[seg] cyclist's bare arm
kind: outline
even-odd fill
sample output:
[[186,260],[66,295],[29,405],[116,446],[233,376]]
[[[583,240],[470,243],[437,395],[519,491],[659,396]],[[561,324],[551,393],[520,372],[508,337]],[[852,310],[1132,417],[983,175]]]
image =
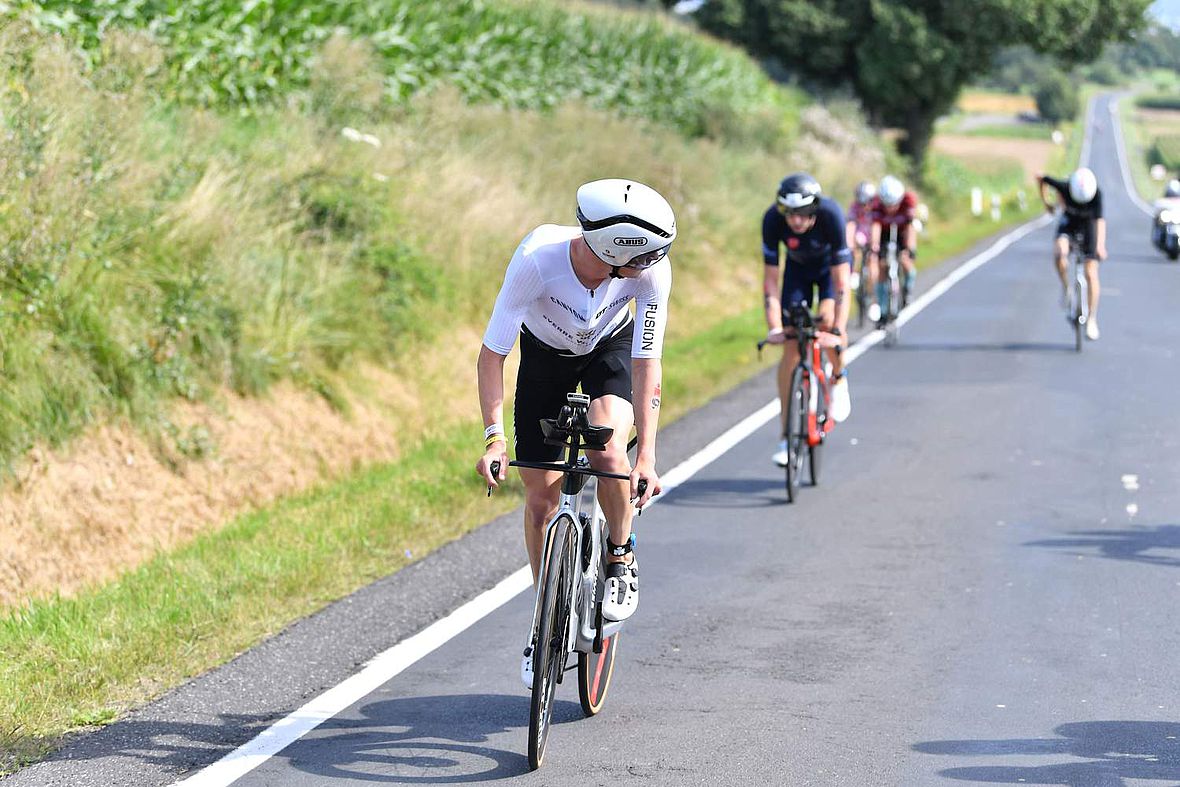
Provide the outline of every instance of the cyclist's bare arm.
[[1039,195],[1046,208],[1046,212],[1051,213],[1056,209],[1059,197],[1054,189],[1054,199],[1051,201],[1047,195],[1046,189],[1050,186],[1046,181],[1043,173],[1038,172],[1034,176],[1039,186]]
[[[486,345],[481,345],[477,366],[479,401],[485,429],[494,424],[502,425],[504,394],[503,370],[506,356],[489,349]],[[476,472],[482,476],[491,488],[498,486],[498,482],[505,479],[508,466],[507,448],[506,441],[500,440],[486,447],[485,453],[476,464]],[[495,460],[500,462],[498,478],[491,472],[491,465]]]
[[[655,443],[662,400],[661,382],[662,364],[660,358],[633,358],[632,366],[633,405],[637,435],[636,461],[631,476],[630,498],[636,499],[636,507],[642,507],[654,495],[659,494],[661,490],[660,482],[655,466]],[[638,483],[641,478],[648,479],[647,488],[642,496],[638,496]]]
[[856,237],[857,223],[851,220],[846,222],[845,230],[846,244],[849,249],[856,249]]
[[781,343],[775,340],[776,336],[780,341],[783,334],[782,313],[782,307],[780,291],[779,270],[778,265],[764,265],[764,279],[763,284],[765,317],[768,328],[768,339],[773,343]]

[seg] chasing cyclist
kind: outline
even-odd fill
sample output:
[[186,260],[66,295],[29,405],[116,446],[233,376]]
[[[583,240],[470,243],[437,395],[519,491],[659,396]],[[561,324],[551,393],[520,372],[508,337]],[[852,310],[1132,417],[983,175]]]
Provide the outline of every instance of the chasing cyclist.
[[[811,307],[814,289],[818,289],[818,328],[845,337],[848,312],[847,286],[850,256],[845,237],[845,225],[839,205],[833,200],[823,196],[819,183],[805,172],[788,175],[780,184],[775,203],[764,214],[762,227],[764,272],[763,287],[768,344],[783,344],[784,350],[777,377],[784,422],[791,375],[799,361],[797,345],[783,329],[783,307],[801,304]],[[832,417],[838,422],[847,418],[851,410],[848,383],[840,348],[829,348],[833,372]],[[788,463],[787,443],[784,438],[771,459],[782,467]],[[780,247],[786,248],[781,286],[779,281]]]
[[[587,452],[594,469],[631,475],[630,481],[599,479],[598,498],[608,524],[609,559],[603,617],[614,622],[628,619],[638,604],[638,567],[634,557],[631,524],[634,512],[662,490],[655,466],[655,442],[661,398],[661,357],[672,277],[668,251],[677,234],[673,210],[663,197],[645,184],[623,179],[606,179],[583,184],[576,193],[578,226],[541,225],[524,238],[511,259],[484,336],[477,363],[479,399],[485,427],[485,450],[475,469],[492,488],[506,477],[508,461],[503,415],[505,358],[520,337],[521,355],[514,404],[515,451],[518,461],[560,462],[562,447],[545,444],[539,420],[556,415],[578,384],[591,399],[589,421],[615,430],[605,452]],[[540,566],[545,529],[559,504],[561,472],[520,468],[525,490],[525,542],[535,583]],[[532,642],[522,658],[521,676],[526,686],[532,686]],[[637,432],[637,462],[632,469],[625,450],[633,423]],[[638,495],[639,480],[647,480],[647,492]],[[490,469],[497,460],[500,464],[498,478]],[[637,319],[627,307],[635,301]]]
[[886,263],[881,258],[881,245],[890,236],[890,227],[897,227],[898,258],[903,271],[901,307],[906,305],[916,277],[915,261],[917,254],[917,231],[914,223],[917,207],[917,197],[913,192],[906,189],[900,179],[888,174],[881,181],[877,197],[872,206],[873,224],[870,242],[870,254],[876,279],[876,290],[877,302],[870,307],[869,316],[874,323],[883,319],[880,304],[888,302],[888,271],[884,269]]
[[868,252],[873,221],[871,209],[872,203],[877,194],[876,185],[870,181],[862,181],[856,187],[854,197],[848,208],[845,232],[847,247],[853,252],[852,269],[849,285],[849,294],[860,287],[862,277],[865,287],[864,292],[872,292],[875,281],[873,267],[868,264]]
[[1096,341],[1100,335],[1096,316],[1100,291],[1098,262],[1107,258],[1105,240],[1106,230],[1102,206],[1102,194],[1094,174],[1089,168],[1082,167],[1074,171],[1067,180],[1061,180],[1039,173],[1035,177],[1039,185],[1041,198],[1050,214],[1057,206],[1048,197],[1045,187],[1052,187],[1057,193],[1062,212],[1054,243],[1054,259],[1062,287],[1062,300],[1068,297],[1069,286],[1067,265],[1070,237],[1077,237],[1085,261],[1084,267],[1089,293],[1089,315],[1086,321],[1086,337]]

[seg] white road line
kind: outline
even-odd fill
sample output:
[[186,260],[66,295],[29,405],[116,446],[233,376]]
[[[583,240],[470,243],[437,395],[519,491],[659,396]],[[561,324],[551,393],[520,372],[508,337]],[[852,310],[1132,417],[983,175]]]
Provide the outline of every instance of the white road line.
[[1133,202],[1141,211],[1154,218],[1155,212],[1153,208],[1140,197],[1130,171],[1125,146],[1124,137],[1122,132],[1121,119],[1118,113],[1119,98],[1113,98],[1108,104],[1111,117],[1111,124],[1115,133],[1117,156],[1124,184],[1125,190]]
[[[250,741],[188,778],[176,783],[177,787],[225,787],[245,775],[325,721],[346,709],[501,606],[532,585],[530,569],[525,565],[495,586],[428,627],[375,657],[357,673],[279,721]],[[665,493],[680,485],[779,414],[779,400],[775,398],[735,425],[695,454],[662,476],[662,486]],[[914,301],[899,318],[898,323],[906,322],[970,273],[995,257],[1024,236],[1047,223],[1052,217],[1044,216],[1023,225],[1002,237],[985,251],[963,264]],[[846,365],[851,363],[883,339],[883,331],[877,330],[863,337],[846,351]]]
[[1096,96],[1091,96],[1087,103],[1084,119],[1083,141],[1079,156],[1078,167],[1088,166],[1092,144],[1092,134],[1093,126],[1097,121],[1094,115],[1094,105],[1096,101]]

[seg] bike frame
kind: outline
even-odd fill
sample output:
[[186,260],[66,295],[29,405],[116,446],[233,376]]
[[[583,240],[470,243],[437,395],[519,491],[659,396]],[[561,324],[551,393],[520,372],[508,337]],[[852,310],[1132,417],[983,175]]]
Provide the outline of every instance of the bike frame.
[[[582,432],[577,425],[585,422],[590,399],[582,394],[570,394],[566,397],[573,409],[566,463],[561,464],[518,461],[510,461],[510,466],[563,472],[563,476],[558,509],[547,525],[539,577],[547,576],[552,543],[558,524],[563,518],[568,519],[576,535],[576,553],[580,558],[578,581],[574,583],[574,598],[569,599],[570,619],[566,637],[566,650],[600,653],[603,640],[612,636],[623,626],[623,622],[605,621],[600,612],[605,590],[604,563],[606,557],[601,533],[606,521],[597,502],[597,477],[629,480],[630,476],[591,469],[587,458],[579,455],[586,446],[582,441]],[[534,600],[534,610],[530,637],[534,636],[538,626],[541,609],[541,594],[539,585]]]
[[1070,235],[1069,240],[1069,249],[1068,258],[1070,269],[1070,279],[1072,283],[1071,303],[1069,305],[1070,312],[1067,316],[1072,320],[1077,319],[1083,326],[1088,319],[1089,314],[1088,293],[1088,284],[1085,277],[1085,262],[1078,237]]
[[822,394],[826,412],[830,411],[830,381],[824,368],[822,353],[824,348],[823,343],[818,338],[819,332],[815,329],[813,317],[805,308],[795,306],[790,309],[786,315],[795,331],[800,360],[798,365],[802,368],[808,392],[808,446],[817,446],[834,427],[835,421],[830,418],[825,419],[822,425],[818,423],[819,398]]

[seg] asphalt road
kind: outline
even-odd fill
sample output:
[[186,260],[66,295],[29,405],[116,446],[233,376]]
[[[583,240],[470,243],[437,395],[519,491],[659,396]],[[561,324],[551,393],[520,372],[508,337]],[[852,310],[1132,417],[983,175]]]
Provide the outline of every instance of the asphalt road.
[[[533,601],[524,593],[245,776],[238,785],[445,784],[505,780],[524,785],[936,785],[960,783],[1094,786],[1180,784],[1180,638],[1175,600],[1180,593],[1180,433],[1177,427],[1180,271],[1148,244],[1148,220],[1123,190],[1105,98],[1090,160],[1105,192],[1111,260],[1103,266],[1102,338],[1075,354],[1050,265],[1050,229],[1037,229],[961,282],[906,325],[899,347],[870,349],[851,369],[854,415],[829,438],[823,482],[787,506],[780,470],[769,462],[777,426],[768,424],[663,498],[638,521],[643,601],[621,642],[614,684],[602,715],[582,720],[574,683],[561,686],[545,767],[530,775],[526,757],[528,696],[515,673]],[[13,785],[168,784],[226,752],[375,652],[523,564],[517,522],[505,518],[411,569],[293,628],[291,633],[7,781]],[[680,456],[774,395],[765,374],[672,430],[663,457]]]

